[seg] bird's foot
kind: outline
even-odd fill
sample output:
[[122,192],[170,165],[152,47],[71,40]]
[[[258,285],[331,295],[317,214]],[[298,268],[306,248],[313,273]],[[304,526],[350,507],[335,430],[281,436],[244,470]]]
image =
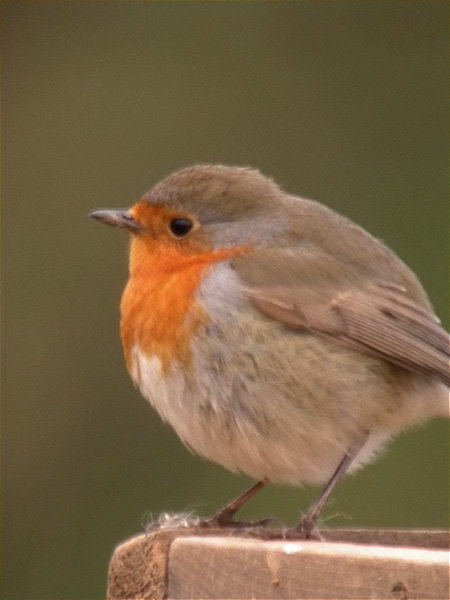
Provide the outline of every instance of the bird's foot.
[[200,520],[197,525],[200,529],[220,529],[224,528],[233,529],[260,528],[265,528],[270,522],[279,521],[276,517],[270,517],[256,521],[235,521],[233,518],[236,510],[227,510],[227,507],[216,513],[212,518]]
[[323,539],[317,527],[315,520],[309,519],[307,516],[302,519],[298,525],[290,529],[285,532],[285,536],[287,539],[310,540],[321,540]]

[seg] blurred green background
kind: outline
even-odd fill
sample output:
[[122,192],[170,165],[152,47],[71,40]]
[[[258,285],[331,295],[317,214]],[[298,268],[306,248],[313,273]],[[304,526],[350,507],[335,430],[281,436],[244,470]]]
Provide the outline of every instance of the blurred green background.
[[[2,599],[91,599],[104,597],[108,562],[114,546],[166,511],[194,511],[206,516],[249,486],[250,481],[192,456],[135,391],[124,367],[118,332],[118,303],[127,275],[127,237],[88,219],[89,210],[105,207],[126,207],[170,171],[199,162],[251,165],[274,177],[287,190],[320,200],[353,218],[387,243],[419,274],[443,322],[448,323],[448,29],[449,5],[447,1],[151,2],[2,1],[3,375],[2,428]],[[343,482],[325,513],[329,526],[414,527],[448,527],[448,423],[441,419],[399,437],[377,463]],[[277,515],[292,525],[319,490],[270,487],[260,493],[243,512],[244,518]]]

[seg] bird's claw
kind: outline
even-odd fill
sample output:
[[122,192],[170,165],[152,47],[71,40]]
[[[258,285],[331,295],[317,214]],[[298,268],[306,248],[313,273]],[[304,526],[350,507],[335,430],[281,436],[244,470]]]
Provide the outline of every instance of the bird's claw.
[[201,529],[220,529],[224,528],[233,529],[242,529],[251,528],[266,527],[271,522],[278,521],[277,517],[269,517],[256,521],[235,521],[233,518],[234,512],[222,510],[212,517],[208,519],[200,520],[197,526]]
[[316,522],[305,517],[300,522],[298,525],[286,531],[286,537],[290,539],[313,540],[321,540],[323,539],[317,527]]

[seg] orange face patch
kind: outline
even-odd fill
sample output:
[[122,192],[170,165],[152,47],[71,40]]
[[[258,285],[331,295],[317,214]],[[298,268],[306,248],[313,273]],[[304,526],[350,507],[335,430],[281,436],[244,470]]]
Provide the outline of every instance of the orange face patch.
[[195,299],[194,294],[207,270],[215,262],[225,260],[249,250],[243,246],[213,250],[203,236],[193,235],[180,240],[174,239],[169,230],[169,222],[175,217],[186,216],[166,207],[140,202],[130,212],[136,221],[148,230],[132,236],[130,255],[130,278],[124,291],[121,303],[121,335],[128,369],[132,371],[131,352],[134,345],[138,344],[140,351],[149,356],[158,356],[164,370],[168,370],[174,360],[187,365],[190,361],[190,342],[198,326],[207,320],[207,314]]

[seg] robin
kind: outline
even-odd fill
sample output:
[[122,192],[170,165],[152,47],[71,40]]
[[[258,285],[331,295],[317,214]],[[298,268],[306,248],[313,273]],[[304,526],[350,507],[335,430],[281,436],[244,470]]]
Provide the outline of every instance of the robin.
[[155,186],[129,210],[104,210],[91,213],[93,218],[128,231],[131,235],[129,277],[121,302],[121,335],[128,372],[143,395],[192,451],[233,471],[243,472],[258,482],[204,525],[231,526],[235,512],[267,482],[295,484],[327,484],[323,492],[294,530],[306,537],[312,536],[321,509],[341,476],[369,462],[387,441],[404,428],[436,416],[449,417],[449,335],[443,330],[417,277],[392,251],[357,225],[318,202],[284,193],[274,182],[253,169],[202,164],[176,172]]

